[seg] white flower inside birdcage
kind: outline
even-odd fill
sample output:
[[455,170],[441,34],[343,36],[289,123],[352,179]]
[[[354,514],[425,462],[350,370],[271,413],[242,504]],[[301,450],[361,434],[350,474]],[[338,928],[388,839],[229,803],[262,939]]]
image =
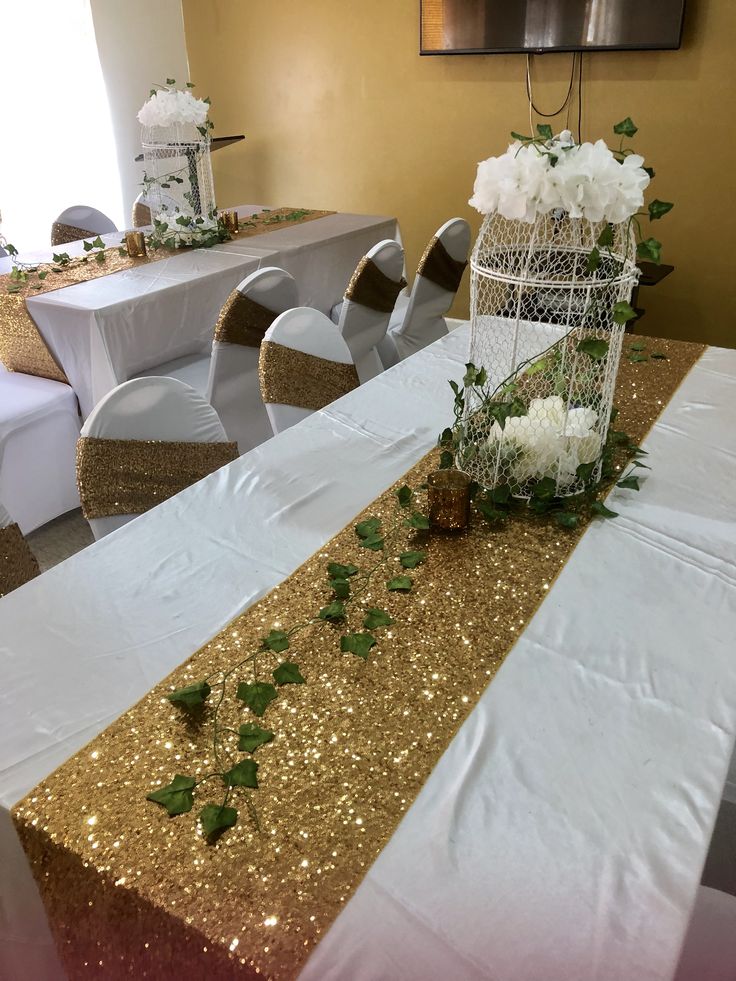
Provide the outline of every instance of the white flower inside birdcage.
[[144,199],[150,209],[155,238],[168,247],[181,247],[206,242],[217,230],[217,216],[210,153],[208,103],[194,97],[190,91],[163,89],[151,95],[138,114],[142,127],[142,141],[144,160]]

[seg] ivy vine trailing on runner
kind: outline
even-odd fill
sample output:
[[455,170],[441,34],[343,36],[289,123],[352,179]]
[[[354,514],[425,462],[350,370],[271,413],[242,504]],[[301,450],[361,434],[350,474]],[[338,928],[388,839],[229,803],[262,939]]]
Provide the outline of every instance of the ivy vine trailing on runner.
[[[238,822],[238,809],[232,805],[234,796],[241,797],[256,827],[259,823],[251,792],[258,789],[258,762],[254,757],[258,749],[274,740],[275,732],[260,723],[284,686],[307,683],[308,670],[298,652],[298,638],[309,628],[331,625],[344,628],[339,641],[339,652],[367,660],[380,642],[380,630],[393,624],[393,618],[381,607],[367,605],[360,599],[380,570],[384,570],[386,592],[410,593],[414,584],[409,572],[425,562],[427,552],[419,548],[407,548],[396,555],[403,573],[391,576],[387,570],[390,558],[389,547],[401,535],[420,536],[429,530],[429,518],[415,506],[419,492],[404,484],[396,493],[397,518],[387,529],[378,517],[369,517],[354,525],[360,547],[380,557],[367,568],[331,560],[325,570],[329,601],[308,620],[282,629],[272,629],[253,650],[232,666],[170,693],[167,698],[191,719],[210,726],[216,769],[200,778],[177,773],[170,783],[148,794],[148,799],[163,806],[171,817],[190,812],[201,787],[214,781],[222,790],[222,800],[205,803],[198,815],[205,836],[211,841]],[[234,730],[220,723],[220,710],[226,698],[237,699],[249,713],[249,719]],[[360,625],[349,623],[355,607],[359,611]],[[237,751],[231,746],[237,736]]]

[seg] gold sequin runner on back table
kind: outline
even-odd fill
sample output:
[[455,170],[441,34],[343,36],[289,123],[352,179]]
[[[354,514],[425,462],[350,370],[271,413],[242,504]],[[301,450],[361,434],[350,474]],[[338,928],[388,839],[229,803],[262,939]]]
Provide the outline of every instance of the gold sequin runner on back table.
[[[13,817],[43,895],[55,937],[70,977],[294,978],[389,839],[449,743],[529,621],[584,532],[561,530],[551,519],[528,516],[491,529],[479,518],[460,536],[429,535],[426,562],[411,573],[415,586],[410,594],[386,593],[385,580],[402,571],[392,553],[384,575],[375,576],[363,605],[387,608],[395,624],[375,633],[379,641],[367,661],[339,651],[339,636],[362,627],[357,609],[348,625],[312,627],[295,639],[288,656],[299,663],[307,684],[285,686],[260,723],[276,733],[275,740],[259,749],[258,832],[240,800],[240,821],[213,845],[205,843],[195,817],[202,804],[222,802],[218,789],[198,800],[192,812],[172,819],[145,796],[178,773],[203,775],[213,769],[211,730],[190,724],[164,695],[235,663],[271,629],[290,626],[313,616],[330,598],[325,571],[328,560],[368,567],[376,555],[359,548],[352,523],[273,591],[237,619],[17,805]],[[617,389],[618,427],[641,441],[704,347],[659,340],[656,345],[670,359],[621,365]],[[391,488],[363,513],[393,520],[396,499]],[[222,721],[234,727],[255,717],[230,697]],[[408,483],[418,485],[437,464],[432,452],[406,474]]]

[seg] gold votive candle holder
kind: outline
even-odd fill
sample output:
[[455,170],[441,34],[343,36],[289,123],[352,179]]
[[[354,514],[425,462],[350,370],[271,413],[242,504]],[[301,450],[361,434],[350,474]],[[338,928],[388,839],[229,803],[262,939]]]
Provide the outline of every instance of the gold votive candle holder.
[[462,530],[467,527],[470,513],[470,491],[471,479],[469,475],[453,468],[432,472],[428,478],[428,501],[430,525],[435,528],[450,531]]
[[233,234],[237,234],[239,230],[237,211],[223,211],[221,214],[222,219],[226,229]]
[[129,256],[133,258],[146,256],[146,246],[144,233],[136,231],[130,231],[125,233],[125,242],[127,250]]

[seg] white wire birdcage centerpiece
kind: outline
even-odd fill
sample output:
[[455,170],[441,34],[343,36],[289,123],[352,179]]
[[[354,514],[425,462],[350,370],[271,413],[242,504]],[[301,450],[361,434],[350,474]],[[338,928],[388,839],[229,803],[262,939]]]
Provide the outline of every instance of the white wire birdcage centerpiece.
[[471,259],[471,337],[463,416],[455,431],[455,463],[487,490],[503,487],[511,497],[565,497],[580,494],[600,477],[626,320],[634,315],[629,303],[638,276],[636,239],[631,217],[643,203],[643,190],[649,182],[640,157],[616,159],[604,143],[575,145],[566,133],[555,139],[549,131],[542,139],[513,143],[506,155],[481,163],[472,202],[485,216]]
[[143,185],[145,202],[150,209],[154,243],[173,248],[211,244],[218,231],[218,221],[211,164],[209,131],[212,125],[208,119],[209,102],[195,98],[191,92],[167,88],[153,92],[137,116],[142,124],[142,142],[144,161]]

